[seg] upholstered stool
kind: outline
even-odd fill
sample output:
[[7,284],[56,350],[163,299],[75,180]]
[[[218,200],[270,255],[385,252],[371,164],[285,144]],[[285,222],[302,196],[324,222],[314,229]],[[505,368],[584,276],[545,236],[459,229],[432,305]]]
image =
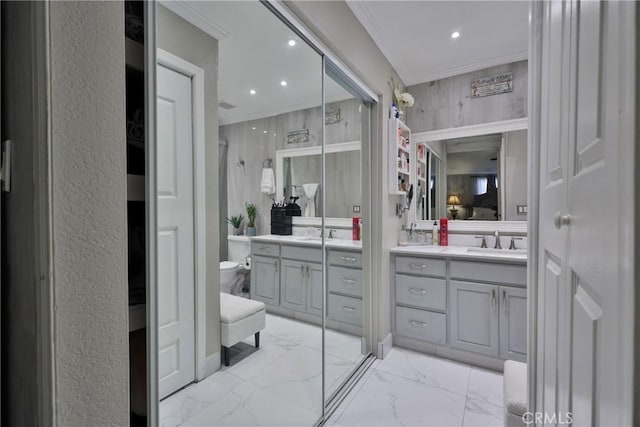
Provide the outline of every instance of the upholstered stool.
[[251,335],[254,334],[255,338],[255,348],[259,347],[259,336],[260,332],[265,326],[265,303],[225,293],[220,293],[221,340],[224,365],[229,366],[230,359],[229,348]]
[[519,427],[527,425],[522,418],[527,410],[527,364],[516,361],[508,360],[504,362],[503,387],[504,427]]

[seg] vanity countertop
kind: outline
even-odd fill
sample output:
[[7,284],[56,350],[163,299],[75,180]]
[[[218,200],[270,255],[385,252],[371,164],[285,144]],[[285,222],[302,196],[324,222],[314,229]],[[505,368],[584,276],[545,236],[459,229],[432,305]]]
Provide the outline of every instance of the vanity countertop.
[[[262,235],[260,236],[254,236],[250,237],[251,241],[254,241],[270,243],[287,244],[311,247],[322,247],[322,241],[320,237],[301,236],[291,235],[281,236],[283,235]],[[326,239],[325,241],[325,247],[333,249],[341,249],[362,250],[362,243],[363,242],[343,239]]]
[[527,260],[527,255],[526,251],[520,249],[516,250],[502,249],[496,250],[496,249],[473,247],[451,246],[426,245],[424,246],[396,246],[391,249],[391,253],[405,255],[424,256],[473,260],[480,260],[522,263],[526,264]]

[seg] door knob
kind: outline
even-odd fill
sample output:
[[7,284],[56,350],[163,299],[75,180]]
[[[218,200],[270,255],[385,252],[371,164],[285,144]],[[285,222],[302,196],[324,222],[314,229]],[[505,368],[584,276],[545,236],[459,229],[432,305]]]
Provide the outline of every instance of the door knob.
[[561,213],[560,212],[556,212],[555,216],[554,214],[553,222],[556,229],[560,229],[563,225],[569,225],[570,223],[570,216],[568,215],[561,215]]

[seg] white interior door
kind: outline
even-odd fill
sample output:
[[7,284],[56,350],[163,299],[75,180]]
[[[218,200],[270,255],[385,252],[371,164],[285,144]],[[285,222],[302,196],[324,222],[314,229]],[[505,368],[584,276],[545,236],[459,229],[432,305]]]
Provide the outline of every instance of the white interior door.
[[633,33],[626,18],[635,16],[633,2],[580,1],[546,2],[543,30],[541,104],[540,229],[538,301],[537,410],[555,418],[544,425],[559,424],[571,417],[575,425],[630,425],[631,363],[633,356],[633,313],[629,311],[625,296],[631,294],[633,282],[625,278],[626,260],[633,255],[622,250],[626,232],[633,224],[633,217],[617,209],[633,192],[633,185],[624,176],[633,176],[633,170],[625,170],[624,157],[632,154],[633,140],[632,124],[621,121],[628,109],[624,96],[625,82],[632,81],[635,72],[632,61],[626,63],[624,39]]
[[194,381],[195,377],[195,302],[194,223],[192,85],[191,78],[158,64],[157,71],[157,184],[158,198],[157,205],[158,239],[158,344],[159,398],[164,397]]
[[[569,47],[569,2],[545,2],[545,15],[542,28],[542,59],[540,153],[540,195],[539,206],[540,228],[538,262],[538,306],[537,385],[537,411],[551,414],[558,413],[558,396],[568,396],[568,371],[567,358],[560,345],[561,330],[567,326],[567,311],[560,308],[567,305],[569,292],[567,280],[566,251],[567,228],[556,229],[551,221],[557,212],[567,212],[567,157],[569,89],[567,52]],[[559,372],[566,377],[560,380]]]

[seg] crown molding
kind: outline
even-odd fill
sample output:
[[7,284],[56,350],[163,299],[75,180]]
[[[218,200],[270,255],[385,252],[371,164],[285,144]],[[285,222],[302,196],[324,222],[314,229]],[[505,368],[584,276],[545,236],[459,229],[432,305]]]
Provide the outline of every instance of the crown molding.
[[[264,119],[274,117],[283,114],[291,113],[321,107],[317,101],[307,101],[294,104],[284,105],[280,107],[273,107],[265,110],[245,112],[246,113],[239,112],[235,115],[234,109],[224,111],[229,112],[231,114],[226,114],[223,112],[219,112],[219,125],[223,126],[256,120]],[[325,105],[352,100],[353,98],[334,97],[329,99],[325,99]],[[226,119],[220,116],[234,116]]]
[[200,12],[190,4],[188,2],[176,0],[161,0],[160,4],[203,31],[219,41],[220,41],[228,37],[231,33],[206,17],[206,15]]
[[524,50],[506,55],[486,59],[468,64],[447,68],[437,71],[424,74],[420,73],[414,73],[410,76],[404,75],[408,86],[413,86],[438,80],[469,73],[500,65],[510,64],[514,62],[523,61],[528,59],[528,51]]
[[492,67],[500,65],[503,65],[528,59],[528,50],[525,50],[506,55],[486,59],[472,63],[448,68],[433,72],[424,73],[415,73],[411,76],[404,76],[407,86],[412,86],[446,78],[464,74]]
[[386,26],[385,23],[379,23],[375,18],[367,2],[360,0],[345,0],[348,6],[373,40],[392,67],[404,83],[403,77],[399,74],[395,64],[393,64],[386,52],[393,52],[393,44],[388,38],[383,30]]
[[528,117],[513,119],[451,128],[411,133],[412,142],[419,143],[461,138],[498,133],[502,133],[528,129]]

